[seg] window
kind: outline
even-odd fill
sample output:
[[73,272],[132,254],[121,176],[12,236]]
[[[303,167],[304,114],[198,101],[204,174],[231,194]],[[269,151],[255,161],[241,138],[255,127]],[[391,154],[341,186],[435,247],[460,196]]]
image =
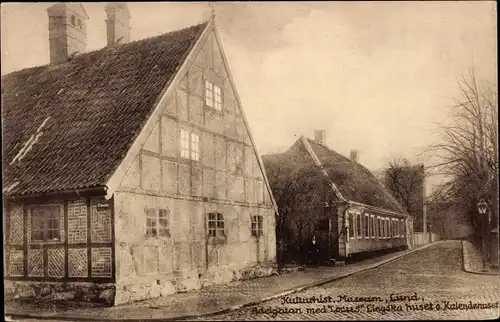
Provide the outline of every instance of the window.
[[189,132],[185,130],[181,129],[181,157],[186,158],[190,158],[190,147]]
[[399,219],[393,219],[393,223],[395,232],[395,235],[398,239],[399,237]]
[[381,217],[377,217],[378,234],[379,239],[380,238],[383,238],[383,225]]
[[191,133],[191,159],[194,160],[198,161],[199,159],[199,135],[195,133]]
[[83,27],[82,20],[80,19],[78,19],[78,25],[79,29],[82,29]]
[[363,232],[363,236],[366,238],[369,238],[369,216],[368,214],[364,214]]
[[371,238],[375,238],[376,237],[375,226],[375,217],[376,216],[372,215],[370,217],[370,226]]
[[207,106],[213,108],[218,111],[222,111],[222,92],[220,87],[206,80],[205,83],[205,102]]
[[199,135],[195,133],[191,133],[187,130],[181,129],[180,141],[181,149],[181,157],[191,159],[197,161],[200,159],[199,140]]
[[225,237],[224,223],[224,219],[222,214],[220,213],[209,213],[208,216],[208,236],[211,237]]
[[391,218],[387,218],[388,226],[388,237],[391,238],[393,237],[393,233],[392,229]]
[[60,240],[60,205],[51,205],[49,206],[40,206],[36,207],[31,210],[31,241],[37,241],[41,242],[52,241],[56,241]]
[[71,24],[72,26],[76,26],[76,19],[74,15],[72,15],[71,18]]
[[384,238],[388,238],[388,223],[387,218],[382,219],[384,220]]
[[361,238],[362,236],[362,225],[361,220],[362,222],[361,215],[362,214],[356,214],[356,236],[357,238]]
[[146,237],[168,237],[170,236],[168,223],[169,219],[169,211],[165,209],[159,209],[147,208],[146,211]]
[[354,215],[353,213],[349,213],[349,238],[351,239],[355,238],[354,231],[355,233],[354,222]]
[[251,224],[251,228],[252,236],[256,237],[263,236],[263,217],[259,215],[254,215],[256,216],[252,216]]

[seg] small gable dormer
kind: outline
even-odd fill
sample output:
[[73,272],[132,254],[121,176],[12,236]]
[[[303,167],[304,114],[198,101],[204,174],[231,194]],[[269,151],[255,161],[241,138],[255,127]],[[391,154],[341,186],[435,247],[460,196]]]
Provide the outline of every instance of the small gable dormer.
[[90,18],[81,3],[57,3],[47,9],[49,24],[50,63],[55,65],[67,62],[72,55],[84,53],[86,51],[87,39],[86,21]]

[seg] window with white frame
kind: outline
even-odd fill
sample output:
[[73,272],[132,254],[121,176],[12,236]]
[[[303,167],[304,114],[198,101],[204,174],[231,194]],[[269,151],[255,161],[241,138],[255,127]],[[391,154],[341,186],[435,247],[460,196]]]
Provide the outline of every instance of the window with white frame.
[[59,205],[45,205],[43,206],[38,206],[31,209],[31,241],[45,242],[50,241],[60,241],[60,223],[61,209]]
[[355,224],[354,215],[353,213],[349,213],[348,219],[349,221],[349,238],[352,239],[356,237],[354,233],[355,233]]
[[220,213],[209,213],[208,216],[208,236],[211,237],[225,237],[225,233],[224,220],[223,215]]
[[375,238],[376,234],[375,229],[375,217],[376,216],[372,215],[370,217],[370,226],[371,238]]
[[200,156],[200,151],[199,134],[183,129],[181,129],[180,132],[181,157],[191,159],[199,162]]
[[252,236],[257,237],[263,236],[263,216],[259,215],[254,215],[253,217],[252,215],[251,226],[251,230]]
[[146,211],[146,237],[170,237],[169,226],[169,212],[167,209],[163,209],[147,208]]
[[399,230],[400,225],[399,224],[399,219],[394,219],[393,221],[395,222],[393,222],[395,229],[394,227],[395,231],[395,235],[398,239],[400,237]]
[[387,239],[389,235],[388,232],[388,218],[384,218],[384,238]]
[[382,218],[378,216],[377,219],[378,234],[378,238],[383,238],[383,227]]
[[357,238],[361,238],[362,236],[362,219],[361,214],[356,214],[356,236]]
[[387,218],[388,230],[388,238],[392,238],[393,236],[392,231],[391,218]]
[[218,111],[222,111],[222,92],[221,87],[218,86],[207,80],[205,80],[205,103],[208,107],[213,108]]
[[186,158],[190,158],[190,138],[189,140],[190,135],[189,131],[182,129],[181,130],[181,157]]
[[199,135],[195,133],[191,133],[191,159],[194,160],[198,161],[200,157],[199,148]]
[[363,236],[366,238],[370,238],[370,216],[367,214],[364,215],[363,232]]

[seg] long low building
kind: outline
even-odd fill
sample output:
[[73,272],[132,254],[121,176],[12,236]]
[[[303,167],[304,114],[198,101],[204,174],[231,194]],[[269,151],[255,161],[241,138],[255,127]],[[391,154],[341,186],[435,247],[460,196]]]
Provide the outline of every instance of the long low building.
[[378,181],[372,173],[356,161],[354,152],[351,160],[337,153],[326,146],[323,131],[316,131],[315,141],[301,136],[285,153],[266,155],[262,157],[278,208],[277,229],[278,248],[281,249],[282,261],[307,262],[310,242],[314,236],[319,245],[322,262],[330,262],[334,260],[342,260],[355,254],[370,251],[411,246],[412,236],[412,219],[392,196]]

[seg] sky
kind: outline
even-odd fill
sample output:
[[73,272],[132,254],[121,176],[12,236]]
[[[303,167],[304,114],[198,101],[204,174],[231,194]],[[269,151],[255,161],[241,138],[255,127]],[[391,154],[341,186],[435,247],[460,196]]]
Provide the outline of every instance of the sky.
[[[359,151],[360,163],[373,170],[385,167],[390,159],[401,156],[417,160],[417,154],[437,140],[433,122],[445,119],[447,108],[458,93],[457,78],[474,67],[477,77],[497,83],[497,53],[496,2],[415,1],[415,2],[236,2],[215,3],[216,22],[242,104],[260,154],[283,152],[301,135],[313,138],[315,129],[326,130],[326,145],[347,157],[351,148]],[[49,60],[47,9],[52,3],[2,3],[1,27],[2,43],[2,75],[19,69],[47,64]],[[207,2],[165,2],[161,3],[128,3],[132,18],[131,40],[137,40],[193,25],[207,19],[212,11]],[[88,51],[105,47],[106,40],[104,3],[83,3],[91,19],[87,21]]]

